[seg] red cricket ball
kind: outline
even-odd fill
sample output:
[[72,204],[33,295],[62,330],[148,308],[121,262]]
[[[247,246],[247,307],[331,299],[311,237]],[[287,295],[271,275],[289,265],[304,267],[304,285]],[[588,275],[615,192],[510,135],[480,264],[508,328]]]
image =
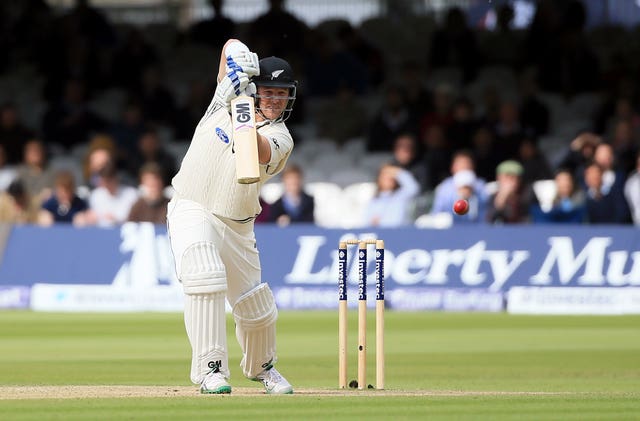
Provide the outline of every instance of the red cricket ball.
[[468,212],[469,208],[469,204],[467,200],[463,199],[459,199],[454,203],[453,207],[453,211],[458,215],[464,215]]

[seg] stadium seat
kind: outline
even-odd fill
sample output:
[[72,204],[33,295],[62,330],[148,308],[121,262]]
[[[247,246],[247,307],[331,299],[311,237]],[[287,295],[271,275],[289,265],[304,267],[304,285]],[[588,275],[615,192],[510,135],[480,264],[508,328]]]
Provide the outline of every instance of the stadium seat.
[[532,187],[538,201],[542,210],[546,212],[552,208],[554,199],[556,195],[557,190],[555,180],[551,179],[546,180],[538,180],[533,183]]
[[284,190],[282,182],[268,182],[261,187],[260,196],[267,204],[272,204],[279,199],[282,195]]
[[361,182],[348,185],[343,190],[343,206],[344,212],[343,216],[342,227],[348,229],[366,227],[368,224],[364,217],[365,217],[367,206],[376,193],[378,185],[374,182]]
[[319,226],[327,228],[338,228],[342,227],[343,215],[343,191],[338,184],[326,182],[311,182],[306,184],[304,188],[306,192],[314,197],[315,203],[315,208],[314,215],[315,223]]

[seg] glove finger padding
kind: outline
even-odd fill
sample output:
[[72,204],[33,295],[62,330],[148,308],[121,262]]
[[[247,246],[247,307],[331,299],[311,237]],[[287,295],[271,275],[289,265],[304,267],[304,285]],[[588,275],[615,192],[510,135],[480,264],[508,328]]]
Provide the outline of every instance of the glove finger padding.
[[226,66],[227,72],[233,71],[234,72],[245,72],[249,77],[259,75],[259,62],[258,57],[256,54],[249,51],[237,51],[227,56],[227,64]]
[[214,95],[214,98],[216,102],[225,106],[230,111],[230,102],[244,91],[249,83],[249,76],[243,72],[235,72],[231,71],[219,82]]

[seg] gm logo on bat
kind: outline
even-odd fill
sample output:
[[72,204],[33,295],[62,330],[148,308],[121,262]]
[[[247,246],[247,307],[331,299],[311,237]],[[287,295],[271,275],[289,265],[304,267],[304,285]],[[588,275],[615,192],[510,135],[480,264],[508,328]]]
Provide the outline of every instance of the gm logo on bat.
[[246,123],[250,121],[251,119],[251,115],[250,113],[251,109],[250,104],[246,103],[238,103],[234,106],[236,106],[236,121],[239,123]]

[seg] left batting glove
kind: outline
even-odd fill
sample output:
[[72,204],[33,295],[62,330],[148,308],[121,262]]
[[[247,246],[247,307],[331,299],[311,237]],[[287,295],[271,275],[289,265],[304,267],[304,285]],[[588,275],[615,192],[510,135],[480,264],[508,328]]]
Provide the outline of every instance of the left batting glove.
[[259,75],[259,62],[258,57],[256,54],[249,51],[238,51],[227,56],[226,61],[227,61],[226,66],[227,73],[232,72],[244,72],[250,77]]

